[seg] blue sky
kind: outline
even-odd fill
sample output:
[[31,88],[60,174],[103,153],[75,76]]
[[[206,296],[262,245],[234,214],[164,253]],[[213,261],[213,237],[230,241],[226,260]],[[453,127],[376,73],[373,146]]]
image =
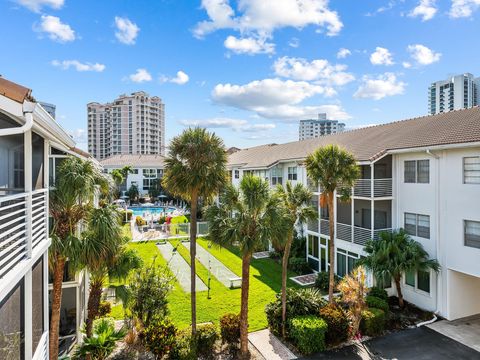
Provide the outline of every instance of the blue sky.
[[427,114],[427,85],[453,74],[468,72],[480,77],[480,49],[476,44],[479,31],[480,0],[392,0],[388,1],[324,0],[135,0],[76,1],[72,0],[2,0],[0,4],[0,32],[2,36],[2,52],[0,56],[0,75],[31,88],[36,99],[57,104],[57,120],[74,135],[81,147],[86,148],[86,104],[91,101],[107,102],[121,94],[141,90],[161,97],[166,105],[166,124],[167,140],[181,132],[185,126],[197,124],[211,129],[223,137],[227,146],[247,147],[269,142],[284,142],[298,139],[298,119],[314,117],[316,113],[326,111],[330,117],[343,120],[350,128],[393,121]]

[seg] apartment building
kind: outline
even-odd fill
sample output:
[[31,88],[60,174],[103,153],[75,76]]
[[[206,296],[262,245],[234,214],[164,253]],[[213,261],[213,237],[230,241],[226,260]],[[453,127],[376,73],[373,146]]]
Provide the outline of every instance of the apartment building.
[[326,135],[335,134],[344,131],[345,125],[344,123],[341,123],[337,120],[328,120],[326,112],[318,114],[318,119],[310,119],[300,120],[299,127],[299,140],[303,140],[317,137]]
[[428,95],[428,113],[432,115],[449,111],[469,108],[480,104],[480,78],[475,78],[471,73],[466,73],[462,74],[456,75],[444,80],[435,82],[430,85]]
[[88,129],[88,151],[95,159],[100,160],[114,155],[127,154],[164,154],[165,142],[165,105],[158,96],[150,96],[145,92],[141,91],[126,95],[121,95],[111,103],[102,104],[95,102],[87,103]]
[[[417,241],[421,243],[432,258],[437,258],[441,265],[440,273],[424,272],[404,274],[402,288],[406,300],[451,320],[480,313],[480,169],[480,107],[467,109],[380,125],[329,136],[277,145],[265,145],[241,150],[230,155],[229,162],[233,183],[237,184],[246,172],[265,178],[271,185],[301,182],[313,191],[312,203],[318,208],[319,218],[306,224],[304,232],[308,238],[306,259],[315,271],[328,271],[329,222],[326,208],[321,208],[318,201],[321,190],[308,179],[304,163],[306,156],[319,147],[329,144],[337,144],[354,154],[361,169],[361,178],[356,182],[349,202],[335,201],[335,271],[340,277],[351,271],[359,257],[365,256],[364,247],[367,240],[378,238],[380,232],[403,228]],[[371,283],[386,287],[391,294],[396,293],[390,279],[371,279]]]
[[59,126],[44,108],[37,103],[31,95],[31,90],[0,77],[0,230],[0,332],[1,338],[0,359],[48,359],[49,302],[48,297],[48,272],[49,222],[48,215],[49,177],[52,170],[49,159],[51,153],[55,151],[71,151],[75,144],[66,131]]

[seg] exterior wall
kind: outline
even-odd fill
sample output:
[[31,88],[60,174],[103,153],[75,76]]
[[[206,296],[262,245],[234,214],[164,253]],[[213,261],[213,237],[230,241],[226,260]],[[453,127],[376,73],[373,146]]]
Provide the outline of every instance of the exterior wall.
[[452,270],[448,269],[447,272],[448,285],[446,297],[449,305],[447,311],[447,319],[452,320],[480,313],[480,301],[478,300],[480,297],[480,278]]
[[[133,184],[137,184],[140,195],[148,195],[148,188],[144,186],[144,180],[147,179],[143,174],[143,170],[153,169],[157,171],[157,175],[156,179],[159,180],[163,175],[163,166],[159,166],[139,167],[132,166],[132,169],[138,173],[132,173],[128,174],[126,182],[125,191],[129,189]],[[104,169],[110,173],[114,169],[119,169],[123,166],[105,166]],[[153,177],[149,179],[154,179]]]

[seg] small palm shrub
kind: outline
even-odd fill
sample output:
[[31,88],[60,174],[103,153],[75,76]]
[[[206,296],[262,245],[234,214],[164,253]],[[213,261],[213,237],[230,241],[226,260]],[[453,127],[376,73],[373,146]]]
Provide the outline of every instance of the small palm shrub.
[[302,316],[292,318],[290,322],[290,336],[296,346],[301,353],[306,355],[324,350],[326,348],[325,343],[325,337],[327,330],[327,323],[322,319],[312,315]]
[[369,289],[368,295],[377,297],[386,301],[388,301],[388,294],[385,290],[378,287],[373,287]]
[[374,336],[379,334],[384,331],[385,323],[385,314],[383,310],[375,308],[369,308],[369,309],[362,311],[362,318],[360,326],[361,332],[369,336]]
[[147,224],[146,220],[145,220],[140,216],[136,216],[135,221],[137,226],[143,226]]
[[329,304],[321,308],[319,313],[321,318],[324,319],[328,326],[328,329],[326,335],[326,342],[329,344],[335,344],[347,340],[349,333],[349,321],[346,313],[342,308],[335,304]]
[[[307,315],[318,315],[320,308],[327,304],[326,302],[322,297],[321,293],[315,289],[307,288],[309,289],[287,289],[286,309],[287,319],[290,319],[298,316]],[[266,305],[265,310],[269,327],[273,333],[277,335],[281,333],[282,317],[282,307],[280,294],[276,295],[276,300]]]
[[[315,281],[315,282],[314,286],[322,291],[328,291],[329,285],[329,273],[327,272],[319,272]],[[335,288],[341,279],[342,278],[335,274],[334,277],[335,287],[334,285]]]
[[299,274],[306,274],[311,273],[310,267],[305,259],[306,258],[299,258],[293,257],[289,259],[289,264],[288,268],[292,271]]
[[125,336],[126,332],[123,328],[117,331],[115,329],[113,319],[103,318],[95,321],[93,328],[93,333],[91,337],[85,337],[82,344],[77,347],[73,355],[73,359],[83,359],[89,356],[93,359],[100,360],[104,360],[112,353],[116,346],[116,342],[120,340]]
[[240,318],[238,314],[228,313],[223,315],[220,319],[220,331],[222,343],[227,344],[231,347],[236,347],[240,340]]
[[385,315],[388,315],[389,311],[389,306],[387,301],[377,297],[376,296],[368,295],[366,298],[366,303],[369,308],[375,308],[380,309],[384,311]]
[[140,332],[140,337],[145,348],[156,356],[156,358],[160,359],[170,352],[174,346],[176,341],[176,336],[177,330],[173,323],[167,318],[161,320],[156,318],[149,322],[151,323]]

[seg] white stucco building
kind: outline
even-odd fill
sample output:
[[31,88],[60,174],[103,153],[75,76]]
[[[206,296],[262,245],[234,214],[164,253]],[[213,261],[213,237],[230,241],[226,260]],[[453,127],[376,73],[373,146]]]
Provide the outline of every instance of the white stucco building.
[[[371,238],[376,239],[381,231],[403,228],[428,251],[430,257],[438,259],[441,266],[441,272],[405,274],[402,280],[402,288],[405,299],[425,309],[433,311],[450,320],[480,313],[480,192],[480,107],[402,121],[342,133],[330,136],[278,145],[266,145],[241,150],[230,155],[229,162],[233,183],[237,184],[247,171],[267,179],[271,185],[285,184],[287,180],[308,185],[314,192],[312,202],[318,208],[319,219],[308,224],[305,230],[308,240],[306,257],[312,268],[318,271],[326,271],[328,267],[328,217],[326,208],[320,208],[318,200],[321,189],[315,187],[307,177],[304,162],[306,156],[320,146],[331,144],[337,144],[354,154],[361,169],[361,177],[352,190],[351,202],[345,203],[335,201],[336,224],[335,258],[335,270],[338,275],[344,275],[349,272],[360,257],[366,255],[363,250],[366,241]],[[385,285],[392,294],[396,292],[390,283]]]

